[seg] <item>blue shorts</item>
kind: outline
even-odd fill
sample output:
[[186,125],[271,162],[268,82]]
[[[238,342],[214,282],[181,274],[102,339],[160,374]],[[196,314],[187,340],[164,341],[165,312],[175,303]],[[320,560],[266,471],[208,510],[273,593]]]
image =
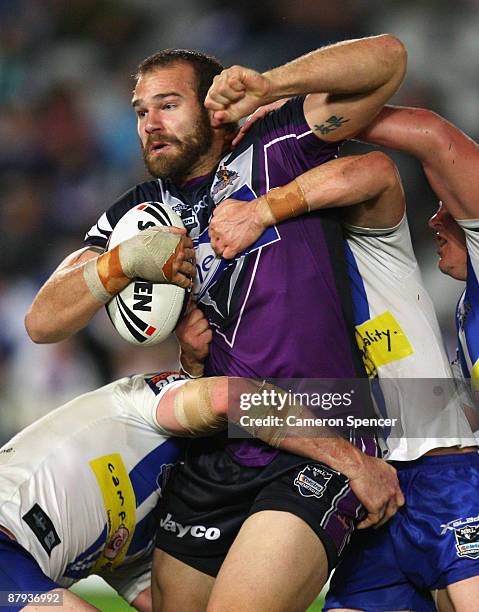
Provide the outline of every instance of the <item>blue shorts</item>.
[[384,527],[355,533],[343,559],[334,573],[324,609],[345,608],[359,609],[366,612],[383,612],[387,610],[414,610],[418,612],[432,612],[436,610],[429,592],[479,574],[479,453],[427,456],[414,461],[394,463],[407,504]]
[[[2,532],[0,532],[0,592],[3,592],[1,597],[5,598],[7,593],[43,593],[54,589],[60,586],[44,574],[35,559],[21,546]],[[13,612],[22,609],[27,603],[22,603],[18,605],[8,605],[8,610]]]

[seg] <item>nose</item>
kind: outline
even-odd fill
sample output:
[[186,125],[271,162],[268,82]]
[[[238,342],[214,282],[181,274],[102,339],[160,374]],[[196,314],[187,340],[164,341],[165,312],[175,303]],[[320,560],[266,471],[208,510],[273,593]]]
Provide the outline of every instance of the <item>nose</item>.
[[163,126],[162,125],[161,118],[159,113],[150,111],[148,115],[147,119],[145,123],[145,129],[146,133],[150,134],[155,132],[161,130]]

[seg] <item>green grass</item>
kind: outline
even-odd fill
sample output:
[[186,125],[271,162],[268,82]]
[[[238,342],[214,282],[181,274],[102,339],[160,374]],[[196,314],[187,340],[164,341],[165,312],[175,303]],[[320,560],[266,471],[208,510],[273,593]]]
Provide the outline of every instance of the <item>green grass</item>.
[[131,611],[135,609],[130,606],[119,596],[106,594],[104,595],[97,593],[82,593],[83,598],[103,612],[116,612]]
[[[89,602],[103,612],[121,612],[130,610],[133,610],[122,598],[113,594],[106,593],[104,594],[96,592],[85,592],[81,591],[81,596]],[[308,612],[321,612],[324,601],[323,597],[319,597],[308,610]]]
[[309,607],[308,612],[321,612],[322,608],[324,604],[324,597],[321,596],[316,599],[314,603]]

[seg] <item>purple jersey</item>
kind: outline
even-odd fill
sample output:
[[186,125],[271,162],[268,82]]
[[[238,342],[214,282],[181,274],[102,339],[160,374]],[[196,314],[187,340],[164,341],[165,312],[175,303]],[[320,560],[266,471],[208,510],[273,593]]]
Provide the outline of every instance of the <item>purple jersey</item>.
[[[295,98],[254,124],[238,147],[224,157],[210,175],[191,181],[180,189],[168,180],[160,179],[144,183],[129,191],[108,210],[86,236],[86,243],[105,247],[111,230],[126,211],[144,201],[160,201],[172,207],[181,217],[195,245],[197,272],[194,291],[195,298],[207,317],[214,332],[206,369],[207,375],[228,375],[258,378],[355,378],[365,376],[354,337],[351,298],[345,263],[342,230],[334,211],[317,212],[293,219],[267,229],[257,242],[230,262],[215,256],[208,235],[208,224],[215,206],[225,199],[251,200],[273,188],[286,184],[302,173],[337,156],[339,145],[322,141],[313,134],[305,119],[303,109],[304,98]],[[274,451],[249,442],[234,445],[236,457],[243,465],[264,465]]]

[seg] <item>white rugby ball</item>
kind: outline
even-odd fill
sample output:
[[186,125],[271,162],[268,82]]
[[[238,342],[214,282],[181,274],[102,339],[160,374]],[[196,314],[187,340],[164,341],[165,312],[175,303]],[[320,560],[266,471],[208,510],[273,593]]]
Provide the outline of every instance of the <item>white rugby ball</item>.
[[[106,306],[109,317],[117,331],[124,339],[133,344],[146,346],[162,342],[172,333],[183,313],[190,293],[177,285],[153,283],[142,279],[134,279],[131,283],[115,296]],[[144,202],[129,210],[118,222],[114,228],[109,240],[108,249],[112,249],[121,242],[152,226],[184,227],[180,216],[166,205],[158,202]]]

